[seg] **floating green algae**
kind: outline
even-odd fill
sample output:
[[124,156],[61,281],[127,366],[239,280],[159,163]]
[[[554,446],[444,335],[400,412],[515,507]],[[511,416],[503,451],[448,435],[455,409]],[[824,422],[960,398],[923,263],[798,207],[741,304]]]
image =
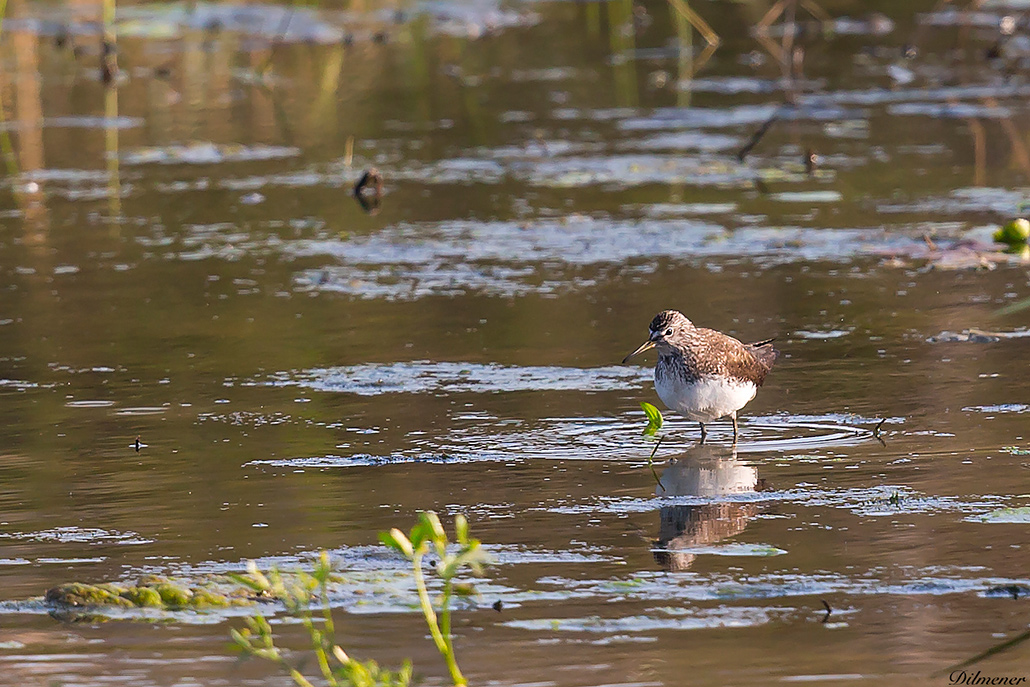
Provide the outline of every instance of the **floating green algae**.
[[75,582],[58,585],[46,591],[44,601],[58,611],[67,611],[73,609],[87,610],[91,613],[103,615],[105,609],[150,609],[166,611],[194,611],[253,605],[265,599],[227,576],[215,576],[199,584],[191,585],[180,583],[154,576],[146,576],[135,583],[113,583],[91,584]]
[[197,594],[194,590],[168,582],[161,582],[154,587],[154,591],[158,593],[160,600],[165,606],[181,608],[190,605]]
[[141,607],[150,607],[156,608],[164,606],[161,596],[156,589],[149,587],[133,587],[124,591],[121,596],[130,601],[136,606]]
[[93,585],[82,583],[69,583],[49,589],[46,593],[45,598],[48,603],[65,606],[78,607],[106,606],[127,607],[134,606],[133,602],[121,596],[123,589],[117,589],[110,585]]

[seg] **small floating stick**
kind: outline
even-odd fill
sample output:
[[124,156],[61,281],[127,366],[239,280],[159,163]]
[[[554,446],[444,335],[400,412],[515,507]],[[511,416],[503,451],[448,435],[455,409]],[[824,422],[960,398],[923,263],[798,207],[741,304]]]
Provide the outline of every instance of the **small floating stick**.
[[826,614],[821,621],[822,625],[826,623],[830,617],[832,613],[832,608],[825,599],[819,599],[825,608]]
[[878,423],[873,430],[873,436],[879,439],[880,437],[880,431],[882,427],[885,423],[886,418],[882,418]]
[[755,132],[744,146],[737,152],[738,161],[743,162],[751,151],[760,141],[765,135],[771,127],[780,117],[780,111],[778,108]]
[[995,645],[968,659],[937,672],[934,676],[938,676],[948,674],[954,671],[963,669],[975,664],[993,655],[1003,652],[1016,646],[1030,639],[1030,629],[1018,635]]
[[886,418],[882,418],[875,426],[872,431],[872,435],[883,447],[887,446],[886,442],[882,437],[880,431],[886,420]]
[[354,135],[349,135],[345,144],[345,151],[344,164],[349,170],[352,166],[355,139]]

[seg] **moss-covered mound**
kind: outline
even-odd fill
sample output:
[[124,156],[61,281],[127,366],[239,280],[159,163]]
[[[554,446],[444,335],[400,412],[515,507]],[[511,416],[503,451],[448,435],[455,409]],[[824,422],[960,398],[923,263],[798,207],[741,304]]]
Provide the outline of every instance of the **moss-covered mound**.
[[219,577],[198,585],[177,583],[164,578],[149,576],[139,580],[137,584],[125,583],[113,583],[91,584],[76,582],[61,584],[46,591],[45,601],[59,609],[80,608],[96,609],[104,607],[130,609],[135,608],[149,608],[173,611],[213,609],[253,605],[269,598],[258,594],[228,577]]

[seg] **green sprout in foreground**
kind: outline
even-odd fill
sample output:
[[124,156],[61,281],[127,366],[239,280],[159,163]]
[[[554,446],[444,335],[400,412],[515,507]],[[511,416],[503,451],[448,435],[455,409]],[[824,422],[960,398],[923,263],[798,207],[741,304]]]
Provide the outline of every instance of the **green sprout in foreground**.
[[[482,566],[488,559],[478,540],[468,538],[468,520],[462,515],[455,516],[455,530],[457,549],[453,552],[448,551],[448,538],[438,517],[434,511],[421,512],[418,522],[407,535],[397,528],[379,534],[380,540],[389,547],[403,554],[411,562],[421,608],[436,647],[445,660],[454,686],[461,687],[468,685],[458,666],[454,654],[451,631],[451,601],[455,592],[464,593],[465,588],[456,588],[455,578],[466,567],[479,576],[482,571]],[[422,564],[424,556],[432,550],[437,558],[435,569],[443,584],[439,615],[434,608],[427,589]]]
[[[455,517],[456,550],[448,551],[449,541],[437,515],[431,511],[422,513],[408,536],[396,528],[378,535],[382,542],[405,556],[411,563],[421,609],[437,648],[444,658],[455,687],[464,687],[467,683],[456,662],[451,632],[451,602],[455,594],[467,594],[470,586],[456,583],[456,578],[466,568],[479,575],[488,557],[477,540],[468,537],[468,521],[461,514]],[[263,597],[279,600],[292,615],[296,616],[307,631],[324,683],[332,687],[408,687],[412,678],[412,666],[407,660],[397,672],[382,668],[374,661],[361,662],[351,658],[337,643],[328,592],[332,570],[328,555],[323,551],[312,573],[300,572],[285,577],[274,569],[265,576],[252,561],[248,563],[248,574],[230,576]],[[314,683],[291,664],[276,645],[270,624],[261,614],[246,618],[246,628],[230,630],[233,640],[246,656],[264,659],[276,664],[288,673],[298,687],[314,687]],[[438,607],[434,607],[429,595],[422,566],[424,556],[432,551],[436,556],[435,571],[444,584]],[[311,607],[316,598],[320,604],[321,627],[317,626]]]
[[[252,561],[248,562],[248,575],[232,575],[233,579],[265,597],[277,599],[284,604],[288,612],[298,617],[310,636],[312,647],[325,684],[331,687],[406,687],[411,683],[412,672],[411,663],[406,661],[398,671],[382,670],[375,661],[361,662],[351,659],[336,642],[334,626],[328,596],[328,584],[332,569],[327,552],[322,552],[313,572],[309,574],[300,571],[286,578],[273,568],[266,577]],[[313,683],[283,656],[282,652],[275,644],[270,624],[261,614],[245,618],[247,628],[230,630],[231,637],[245,656],[260,658],[273,662],[287,672],[298,687],[314,687]],[[321,604],[322,628],[316,627],[310,605],[317,596]]]

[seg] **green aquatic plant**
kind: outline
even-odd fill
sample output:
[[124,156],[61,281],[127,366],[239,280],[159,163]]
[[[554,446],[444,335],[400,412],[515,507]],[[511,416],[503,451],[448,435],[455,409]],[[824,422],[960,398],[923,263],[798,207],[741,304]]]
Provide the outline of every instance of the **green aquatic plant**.
[[[468,685],[456,662],[451,631],[451,605],[454,597],[472,593],[472,587],[457,578],[467,570],[480,575],[488,557],[478,540],[470,538],[467,519],[462,514],[455,517],[455,543],[451,543],[437,515],[431,511],[420,513],[418,521],[407,535],[397,528],[379,534],[380,540],[410,560],[420,605],[436,647],[444,658],[455,687]],[[337,643],[328,593],[332,570],[328,555],[323,551],[311,574],[300,572],[284,575],[273,569],[266,575],[251,561],[246,575],[230,576],[260,598],[275,599],[284,604],[288,612],[298,618],[310,637],[311,645],[324,683],[332,687],[406,687],[412,680],[412,666],[407,660],[396,672],[382,668],[374,661],[361,662],[350,657]],[[285,670],[299,687],[313,687],[314,683],[289,661],[277,645],[270,624],[260,613],[246,618],[246,628],[231,630],[232,639],[244,655],[270,661]],[[430,597],[423,567],[425,555],[435,554],[435,570],[443,585],[441,597],[435,607]],[[318,621],[312,607],[317,600],[320,617]]]
[[640,405],[648,420],[648,423],[644,430],[644,434],[650,436],[654,436],[663,425],[664,421],[663,415],[657,407],[652,404],[645,402],[641,402]]
[[1024,218],[1018,218],[1008,222],[1001,227],[992,235],[995,242],[1009,244],[1009,245],[1026,244],[1030,236],[1030,221]]
[[[453,684],[457,687],[468,685],[455,660],[451,630],[451,602],[455,594],[468,594],[471,590],[468,586],[456,584],[456,578],[466,567],[479,576],[488,558],[479,541],[468,536],[468,520],[462,515],[455,516],[454,527],[457,548],[452,547],[438,516],[432,510],[420,513],[419,520],[407,535],[397,528],[379,534],[380,540],[389,547],[401,553],[411,562],[421,609],[425,618],[435,645],[446,662]],[[423,569],[423,559],[430,551],[436,554],[435,571],[444,583],[438,613],[429,596]]]
[[194,611],[256,604],[259,599],[239,589],[227,589],[217,577],[207,581],[210,585],[200,584],[192,586],[153,576],[146,576],[134,584],[119,582],[92,584],[78,582],[64,583],[48,589],[44,597],[46,602],[61,612],[73,612],[77,609],[89,609],[92,615],[96,615],[106,607],[128,609],[136,608],[166,611]]
[[[397,672],[382,668],[374,661],[360,662],[350,657],[336,642],[335,629],[328,597],[328,585],[332,570],[327,552],[322,552],[311,574],[300,572],[286,577],[274,569],[265,576],[251,560],[247,575],[232,575],[234,579],[261,596],[280,600],[291,614],[298,618],[310,637],[312,649],[325,684],[334,687],[405,687],[411,683],[412,671],[410,662],[405,662]],[[261,613],[245,618],[246,628],[230,630],[231,637],[245,656],[265,659],[281,667],[299,687],[315,687],[313,683],[291,664],[276,645],[271,626]],[[320,604],[321,627],[317,626],[311,604],[316,598]]]

